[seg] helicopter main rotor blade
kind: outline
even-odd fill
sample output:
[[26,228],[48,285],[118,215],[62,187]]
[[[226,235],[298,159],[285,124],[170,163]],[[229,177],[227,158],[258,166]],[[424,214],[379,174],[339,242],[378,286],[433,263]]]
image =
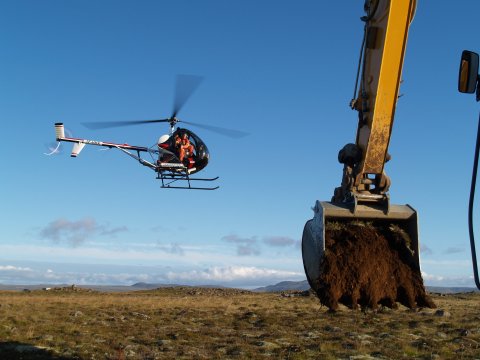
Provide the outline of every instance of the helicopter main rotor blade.
[[177,120],[180,122],[187,124],[196,126],[207,130],[212,131],[225,136],[232,138],[237,139],[250,135],[250,133],[245,132],[237,130],[220,127],[210,125],[206,125],[197,123],[189,122],[181,120]]
[[175,118],[183,106],[189,98],[198,87],[203,80],[203,77],[194,75],[189,75],[179,74],[176,78],[175,92],[174,105],[172,114],[172,118]]
[[100,129],[118,127],[128,126],[142,124],[153,123],[166,122],[170,122],[170,119],[157,119],[153,120],[138,120],[124,121],[102,122],[88,122],[82,123],[84,126],[90,129]]

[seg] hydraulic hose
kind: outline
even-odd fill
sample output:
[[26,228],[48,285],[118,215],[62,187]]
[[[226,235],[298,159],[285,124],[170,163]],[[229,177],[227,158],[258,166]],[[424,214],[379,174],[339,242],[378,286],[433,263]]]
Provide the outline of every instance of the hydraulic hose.
[[477,260],[475,246],[473,226],[473,210],[475,191],[476,182],[478,166],[479,155],[480,147],[480,114],[479,119],[474,159],[471,187],[470,193],[468,215],[469,234],[470,240],[472,259],[474,278],[476,286],[480,291],[480,284],[478,272]]

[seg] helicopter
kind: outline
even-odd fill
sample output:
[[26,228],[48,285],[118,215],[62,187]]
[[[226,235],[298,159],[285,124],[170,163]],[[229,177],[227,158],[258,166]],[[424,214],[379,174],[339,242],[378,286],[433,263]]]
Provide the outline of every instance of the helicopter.
[[[86,127],[92,129],[98,129],[156,123],[168,123],[170,127],[169,134],[161,135],[156,144],[149,147],[77,138],[65,134],[65,128],[63,123],[55,123],[55,130],[57,146],[49,155],[57,152],[61,142],[73,142],[71,157],[77,157],[86,145],[100,146],[112,149],[117,149],[136,160],[142,165],[155,171],[157,179],[161,180],[161,188],[176,189],[205,190],[216,190],[220,186],[193,186],[192,183],[216,181],[219,177],[208,178],[194,177],[190,176],[197,173],[208,165],[210,157],[209,151],[204,141],[192,131],[186,128],[175,127],[179,122],[212,131],[233,138],[240,138],[248,135],[248,133],[236,130],[184,121],[177,118],[177,114],[204,78],[193,75],[177,75],[173,110],[170,118],[147,120],[137,120],[106,122],[87,122],[82,124]],[[142,154],[148,154],[150,159],[146,159]]]

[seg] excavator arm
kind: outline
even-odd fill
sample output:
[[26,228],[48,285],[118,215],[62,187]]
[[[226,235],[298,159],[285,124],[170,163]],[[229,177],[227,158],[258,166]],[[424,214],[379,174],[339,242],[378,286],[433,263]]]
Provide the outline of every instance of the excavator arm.
[[379,304],[393,307],[397,301],[409,307],[424,306],[435,307],[425,292],[420,270],[417,213],[410,205],[390,205],[388,193],[391,181],[384,171],[385,164],[390,158],[388,151],[398,97],[409,29],[416,7],[416,0],[366,0],[364,5],[365,15],[361,18],[364,23],[364,37],[354,97],[350,104],[358,113],[358,124],[355,142],[346,145],[339,151],[338,160],[344,165],[341,186],[336,188],[331,201],[317,201],[313,208],[314,217],[305,224],[302,239],[302,254],[304,267],[308,282],[323,304],[335,310],[339,302],[351,307],[359,305],[375,307]]
[[355,144],[348,144],[340,151],[339,161],[345,165],[344,173],[341,187],[336,189],[333,201],[338,202],[363,201],[388,202],[387,192],[390,186],[390,180],[384,171],[385,164],[389,159],[388,148],[392,131],[394,116],[398,97],[409,27],[414,15],[416,7],[416,0],[367,0],[364,5],[366,14],[361,20],[365,22],[360,71],[357,77],[359,92],[351,103],[351,107],[358,111],[358,124]]

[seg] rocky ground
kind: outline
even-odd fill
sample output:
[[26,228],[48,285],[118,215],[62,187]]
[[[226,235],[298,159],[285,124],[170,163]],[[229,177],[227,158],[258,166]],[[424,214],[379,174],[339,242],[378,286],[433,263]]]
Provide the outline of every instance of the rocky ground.
[[102,293],[74,288],[60,288],[47,291],[0,291],[0,359],[267,359],[480,359],[480,293],[439,295],[429,294],[437,306],[437,309],[424,308],[410,309],[401,305],[394,309],[380,306],[375,310],[351,310],[341,305],[336,312],[329,311],[311,292],[292,291],[281,293],[254,293],[243,290],[177,287],[124,293]]

